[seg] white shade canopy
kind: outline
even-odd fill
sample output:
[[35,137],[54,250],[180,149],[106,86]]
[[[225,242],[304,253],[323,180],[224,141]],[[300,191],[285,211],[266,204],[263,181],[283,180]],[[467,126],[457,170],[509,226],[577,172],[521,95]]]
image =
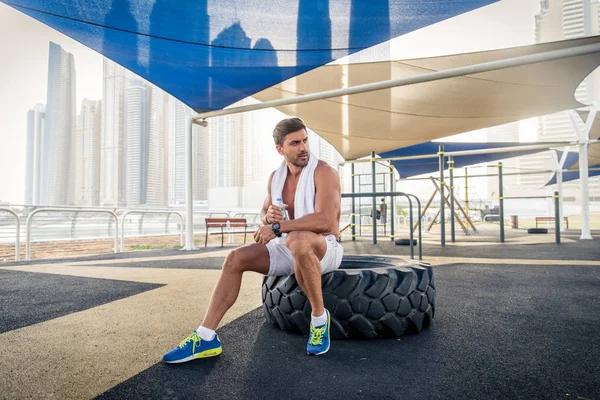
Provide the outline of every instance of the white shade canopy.
[[[600,143],[593,143],[589,145],[588,152],[588,165],[593,166],[600,165]],[[595,120],[590,132],[589,137],[591,139],[600,139],[600,115],[596,114]],[[585,124],[589,115],[589,111],[578,111],[578,113],[584,122]],[[570,170],[579,170],[579,163],[578,161],[568,168]]]
[[[600,53],[584,55],[481,73],[371,92],[277,107],[281,112],[302,117],[309,127],[334,146],[347,161],[368,155],[372,151],[379,153],[460,133],[580,107],[583,105],[574,99],[574,92],[580,82],[600,64]],[[267,101],[387,80],[413,76],[470,65],[551,51],[600,42],[600,36],[491,51],[410,60],[323,66],[253,95],[258,100]]]

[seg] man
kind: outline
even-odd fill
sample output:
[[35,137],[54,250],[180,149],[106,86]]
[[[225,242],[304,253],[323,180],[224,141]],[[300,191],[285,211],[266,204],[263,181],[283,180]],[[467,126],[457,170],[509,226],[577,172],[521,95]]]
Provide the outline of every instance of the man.
[[[238,248],[229,253],[223,265],[221,275],[214,290],[202,325],[176,347],[163,356],[163,361],[170,363],[180,363],[199,358],[213,357],[222,353],[221,343],[215,331],[227,310],[233,305],[239,293],[243,272],[250,271],[276,276],[295,274],[296,279],[308,298],[312,308],[312,313],[307,351],[311,355],[319,355],[328,352],[330,343],[329,336],[330,314],[324,307],[321,285],[321,274],[337,269],[341,263],[343,249],[338,242],[341,201],[340,183],[337,171],[310,153],[306,126],[300,118],[287,118],[276,124],[273,135],[277,151],[284,157],[284,161],[278,170],[274,171],[269,178],[268,194],[261,211],[261,220],[264,224],[254,234],[255,243]],[[275,204],[277,198],[282,198],[288,218],[284,220],[283,211]],[[285,235],[285,240],[274,240]]]
[[381,202],[378,212],[379,210],[379,219],[381,224],[385,225],[386,223],[387,209],[387,205],[384,198],[383,199],[382,197]]

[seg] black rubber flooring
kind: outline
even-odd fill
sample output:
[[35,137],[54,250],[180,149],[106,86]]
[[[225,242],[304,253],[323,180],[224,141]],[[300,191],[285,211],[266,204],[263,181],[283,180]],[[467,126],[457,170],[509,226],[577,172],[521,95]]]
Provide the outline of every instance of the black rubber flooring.
[[[600,354],[600,266],[545,266],[456,264],[434,268],[437,290],[436,315],[430,328],[420,333],[397,339],[365,341],[334,341],[329,353],[320,357],[310,357],[305,354],[306,337],[282,331],[264,322],[261,310],[255,310],[219,330],[225,353],[218,358],[175,365],[157,364],[99,396],[106,399],[148,398],[157,399],[409,399],[600,399],[600,375],[598,371]],[[173,338],[174,346],[183,338]]]
[[134,295],[163,286],[159,284],[144,283],[49,274],[4,270],[0,270],[0,334],[9,331],[60,317]]
[[[600,247],[597,243],[600,237],[595,236],[593,241],[564,241],[558,245],[554,243],[528,244],[499,243],[495,244],[481,244],[468,246],[452,245],[448,239],[444,248],[439,244],[423,243],[423,256],[488,258],[511,259],[565,260],[565,265],[571,260],[583,260],[600,262]],[[380,238],[377,245],[363,241],[358,244],[354,244],[350,241],[341,242],[347,253],[360,253],[363,248],[365,254],[392,254],[408,258],[410,254],[410,247],[405,245],[396,245],[387,238]],[[414,246],[415,259],[418,257],[418,247]],[[433,239],[431,237],[427,237],[428,242]],[[459,237],[456,242],[462,242]]]

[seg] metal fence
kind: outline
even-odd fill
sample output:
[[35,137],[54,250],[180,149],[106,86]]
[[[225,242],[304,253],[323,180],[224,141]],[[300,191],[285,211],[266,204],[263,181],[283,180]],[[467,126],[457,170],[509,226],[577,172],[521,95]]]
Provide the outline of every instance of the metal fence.
[[[31,258],[31,244],[38,242],[103,239],[112,238],[114,242],[114,253],[125,251],[124,242],[127,237],[139,237],[179,235],[179,243],[183,247],[185,222],[183,211],[173,209],[159,209],[96,207],[39,206],[31,205],[7,205],[0,208],[0,244],[15,244],[15,261],[20,261],[21,238],[25,237],[26,252],[25,257],[28,262]],[[260,226],[260,213],[248,210],[202,210],[194,212],[194,232],[201,232],[205,231],[205,219],[212,217],[246,218],[250,227]]]

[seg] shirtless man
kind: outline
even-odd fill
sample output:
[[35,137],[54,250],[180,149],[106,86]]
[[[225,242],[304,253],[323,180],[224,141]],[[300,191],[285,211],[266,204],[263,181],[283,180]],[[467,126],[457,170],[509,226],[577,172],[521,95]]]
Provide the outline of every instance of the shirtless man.
[[[321,284],[321,275],[334,270],[340,266],[344,250],[338,242],[341,201],[339,177],[336,171],[325,162],[318,160],[314,172],[314,212],[294,219],[296,191],[303,170],[315,162],[309,163],[310,154],[306,126],[300,118],[287,118],[276,124],[273,135],[277,150],[284,158],[285,165],[280,168],[285,177],[281,196],[289,217],[285,220],[281,209],[272,202],[272,185],[276,171],[269,177],[268,194],[261,211],[261,220],[264,224],[254,234],[255,243],[240,247],[229,253],[223,265],[221,275],[214,289],[207,311],[201,326],[163,357],[163,361],[169,363],[179,363],[216,356],[222,353],[221,343],[215,331],[227,310],[233,305],[239,295],[243,272],[251,271],[274,276],[295,274],[296,279],[308,298],[312,308],[309,340],[307,344],[307,354],[318,355],[328,352],[330,343],[329,335],[330,313],[324,307]],[[284,234],[285,240],[274,240]]]

